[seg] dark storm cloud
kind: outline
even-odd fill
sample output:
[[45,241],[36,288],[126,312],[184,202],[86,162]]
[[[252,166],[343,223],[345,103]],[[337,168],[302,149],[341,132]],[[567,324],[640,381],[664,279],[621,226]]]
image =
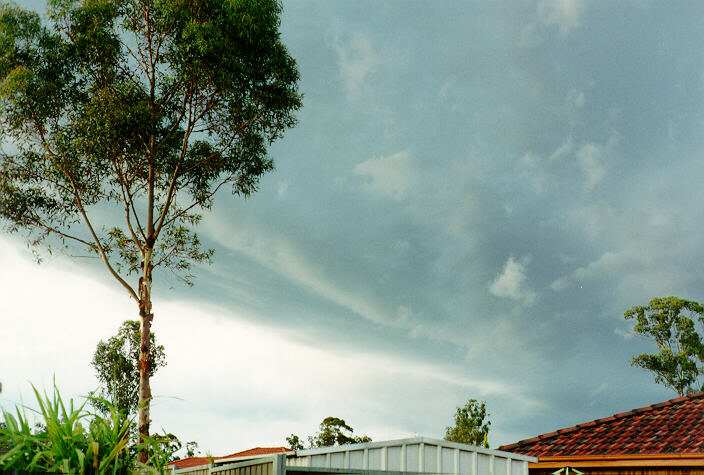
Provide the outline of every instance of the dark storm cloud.
[[[471,397],[487,399],[492,417],[492,443],[513,441],[664,399],[671,395],[652,383],[650,376],[628,366],[631,355],[648,347],[629,335],[622,311],[653,297],[673,294],[701,300],[702,218],[701,203],[704,50],[700,47],[702,3],[681,3],[548,1],[509,4],[444,2],[286,2],[282,22],[283,39],[300,66],[304,99],[299,125],[271,149],[278,169],[262,180],[260,191],[244,202],[221,195],[212,215],[206,216],[204,238],[219,250],[213,268],[202,271],[192,297],[246,312],[253,319],[330,351],[387,353],[401,361],[426,362],[437,375],[438,407],[383,409],[371,411],[389,425],[438,437],[453,408]],[[392,405],[403,396],[376,381],[369,386],[384,404]],[[409,391],[419,389],[394,373],[394,385]]]

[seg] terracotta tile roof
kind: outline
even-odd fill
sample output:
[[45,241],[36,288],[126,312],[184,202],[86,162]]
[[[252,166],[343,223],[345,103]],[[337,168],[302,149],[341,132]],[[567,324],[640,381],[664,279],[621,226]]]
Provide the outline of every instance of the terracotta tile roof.
[[[213,462],[218,462],[219,460],[228,459],[239,457],[250,457],[273,454],[288,452],[290,449],[286,447],[257,447],[251,449],[219,457],[213,457]],[[173,466],[176,468],[186,468],[209,464],[210,462],[208,457],[190,457],[174,461],[168,463],[169,466]]]
[[258,447],[250,449],[221,457],[216,457],[216,459],[220,459],[238,457],[253,456],[274,454],[287,452],[292,450],[286,447]]
[[177,469],[188,468],[202,465],[206,465],[210,463],[208,457],[188,457],[186,458],[170,462],[166,465],[171,466]]
[[649,406],[636,409],[542,435],[500,447],[501,450],[538,457],[557,456],[647,454],[683,454],[704,453],[704,391]]

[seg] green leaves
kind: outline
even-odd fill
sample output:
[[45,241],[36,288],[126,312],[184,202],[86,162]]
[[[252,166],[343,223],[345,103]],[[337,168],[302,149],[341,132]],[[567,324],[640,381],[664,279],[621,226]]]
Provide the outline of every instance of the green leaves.
[[[202,248],[195,230],[203,211],[210,209],[215,193],[227,183],[235,195],[248,195],[256,190],[261,176],[274,168],[266,148],[296,122],[294,114],[301,106],[296,65],[279,38],[280,4],[274,0],[49,0],[51,25],[43,28],[38,15],[0,3],[0,139],[0,217],[10,232],[24,232],[31,246],[60,243],[63,247],[98,256],[111,274],[137,303],[143,318],[151,320],[152,269],[167,268],[188,284],[192,284],[191,265],[210,261],[214,251]],[[145,375],[139,424],[141,435],[148,435],[149,385]],[[140,272],[142,277],[131,284],[125,280],[130,274]],[[90,454],[83,450],[81,459],[86,465]],[[7,140],[12,152],[3,152]]]
[[[356,436],[352,435],[354,431],[344,420],[336,417],[326,417],[321,423],[319,432],[312,436],[308,436],[309,447],[323,447],[356,443],[372,442],[372,440],[368,435]],[[292,450],[299,450],[304,448],[302,439],[292,433],[286,440]]]
[[469,399],[465,406],[457,408],[455,416],[455,425],[446,428],[445,440],[479,446],[489,447],[487,439],[489,430],[491,423],[488,419],[484,421],[488,416],[486,412],[486,404],[484,400],[480,402],[474,399]]
[[652,299],[647,306],[636,306],[624,312],[624,319],[635,319],[634,331],[645,338],[654,340],[660,351],[654,354],[644,353],[633,357],[631,364],[648,370],[655,373],[655,381],[673,389],[680,395],[700,390],[699,376],[704,372],[704,367],[700,363],[704,362],[704,344],[692,318],[696,316],[700,323],[704,322],[704,307],[697,302],[677,298],[671,297]]
[[[133,443],[131,432],[132,420],[127,413],[108,401],[91,396],[82,404],[75,406],[72,399],[66,405],[55,385],[52,394],[41,393],[33,387],[39,411],[36,411],[42,422],[37,428],[31,428],[26,412],[16,407],[16,415],[3,410],[4,424],[0,424],[0,447],[8,450],[0,454],[0,471],[99,474],[165,473],[166,464],[173,459],[173,453],[183,445],[174,435],[165,433],[147,437],[143,442]],[[107,411],[102,414],[93,414],[85,409],[87,401],[104,403]],[[138,464],[135,459],[136,451],[146,449],[149,455],[147,464]],[[193,448],[194,442],[189,442],[189,447]]]
[[[117,334],[111,337],[106,341],[100,341],[97,346],[91,364],[101,385],[99,393],[101,397],[91,399],[91,404],[104,413],[108,413],[111,406],[107,401],[112,401],[113,405],[121,411],[131,414],[136,413],[138,402],[139,375],[138,371],[140,336],[140,322],[127,319],[120,327]],[[151,333],[150,357],[151,365],[149,373],[150,377],[161,367],[166,366],[166,357],[164,347],[156,344],[154,333]]]
[[58,116],[76,89],[71,70],[72,57],[68,54],[68,45],[56,34],[41,26],[39,16],[5,4],[0,4],[0,115],[4,120],[0,121],[0,131],[19,139],[28,140],[48,131],[57,125]]
[[[280,5],[274,0],[91,0],[50,0],[51,27],[43,27],[38,15],[7,5],[0,6],[0,133],[11,139],[18,152],[0,156],[0,214],[11,231],[25,231],[31,244],[50,236],[92,252],[97,251],[112,272],[113,266],[128,274],[137,270],[134,265],[153,252],[153,262],[178,274],[190,283],[189,262],[208,262],[213,252],[200,250],[193,217],[210,208],[215,192],[224,185],[231,185],[233,194],[246,196],[256,190],[261,176],[274,168],[266,148],[296,122],[294,112],[301,107],[296,65],[279,38]],[[120,211],[126,219],[106,225],[103,234],[93,222],[96,208],[101,217]],[[120,250],[108,256],[109,248]]]
[[128,473],[134,458],[128,450],[130,420],[121,412],[111,405],[107,417],[96,416],[84,410],[85,402],[76,408],[72,399],[67,406],[64,402],[56,385],[52,395],[42,394],[33,387],[39,409],[38,413],[43,421],[39,430],[31,430],[26,414],[17,407],[15,416],[7,412],[3,412],[6,427],[0,429],[0,446],[5,445],[13,448],[0,456],[0,470],[8,470],[71,473]]

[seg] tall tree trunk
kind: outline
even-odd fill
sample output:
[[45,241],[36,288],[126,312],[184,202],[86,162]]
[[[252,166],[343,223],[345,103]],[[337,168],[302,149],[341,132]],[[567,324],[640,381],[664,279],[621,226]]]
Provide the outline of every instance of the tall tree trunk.
[[[149,415],[150,402],[151,398],[150,377],[151,362],[150,357],[150,347],[151,323],[153,319],[151,296],[151,275],[152,271],[151,258],[151,250],[148,250],[143,265],[143,275],[140,279],[139,285],[140,309],[140,332],[139,371],[140,378],[139,383],[139,392],[138,431],[141,443],[144,439],[143,436],[148,436],[150,420]],[[146,450],[141,450],[138,455],[138,461],[142,463],[147,463],[148,455]]]

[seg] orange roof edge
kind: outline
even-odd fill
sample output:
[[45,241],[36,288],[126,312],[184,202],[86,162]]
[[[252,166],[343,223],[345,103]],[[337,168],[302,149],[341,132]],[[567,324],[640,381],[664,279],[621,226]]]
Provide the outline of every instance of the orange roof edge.
[[[288,447],[256,447],[247,450],[219,457],[212,457],[213,463],[221,463],[229,461],[235,461],[245,459],[253,459],[262,458],[281,453],[294,453]],[[202,465],[209,465],[211,459],[207,457],[199,456],[195,457],[190,457],[170,462],[166,465],[173,466],[177,464],[182,468],[189,468]]]
[[257,447],[243,451],[220,457],[216,457],[215,460],[217,463],[221,463],[229,461],[235,461],[243,459],[255,459],[283,453],[296,453],[287,447]]

